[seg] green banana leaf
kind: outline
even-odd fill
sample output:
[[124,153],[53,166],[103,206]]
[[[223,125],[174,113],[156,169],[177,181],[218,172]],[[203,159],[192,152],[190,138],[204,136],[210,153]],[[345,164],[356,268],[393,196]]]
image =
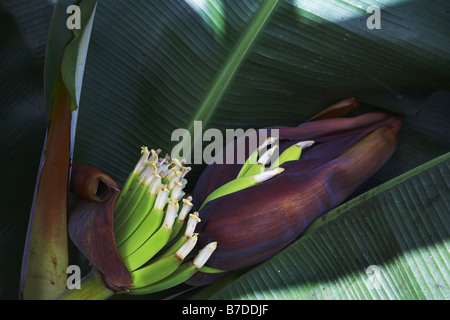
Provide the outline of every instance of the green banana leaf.
[[[87,162],[104,169],[120,182],[124,180],[136,158],[136,149],[143,144],[158,146],[169,153],[178,141],[171,141],[171,133],[178,128],[192,129],[194,121],[202,121],[203,129],[212,128],[256,128],[272,125],[297,125],[336,100],[349,96],[355,96],[367,103],[376,102],[377,106],[412,115],[432,91],[448,87],[450,64],[448,58],[449,49],[437,35],[449,36],[444,2],[429,4],[417,1],[391,1],[388,6],[378,3],[382,10],[383,27],[379,30],[368,30],[365,22],[369,15],[360,6],[338,1],[325,1],[322,6],[309,7],[302,1],[188,1],[132,2],[102,1],[98,3],[85,70],[77,135],[75,149],[75,161]],[[440,24],[438,29],[425,21],[422,12],[432,13]],[[405,35],[403,30],[411,27],[407,21],[414,21],[414,31]],[[199,174],[202,166],[195,166],[191,178]],[[412,169],[415,165],[408,162],[403,168]]]
[[[399,147],[393,157],[355,196],[371,189],[450,151],[449,112],[450,54],[450,24],[447,1],[370,1],[381,9],[381,29],[369,29],[366,22],[373,15],[366,11],[370,4],[362,1],[277,1],[273,0],[261,1],[124,1],[102,0],[97,2],[83,72],[82,87],[75,85],[75,77],[69,67],[64,70],[68,85],[79,90],[78,116],[73,160],[95,166],[110,174],[120,186],[137,160],[140,146],[159,147],[169,154],[178,141],[171,140],[173,130],[184,127],[193,133],[193,121],[202,121],[203,128],[232,129],[258,128],[273,125],[298,125],[325,107],[343,98],[355,96],[363,102],[363,110],[380,108],[406,115],[406,122],[399,135]],[[39,67],[37,51],[28,37],[46,38],[46,32],[27,33],[20,30],[32,30],[24,17],[31,16],[39,1],[21,1],[16,5],[1,2],[2,23],[1,54],[1,76],[2,97],[2,140],[7,152],[2,155],[2,171],[0,255],[11,262],[1,267],[0,298],[16,299],[23,247],[45,130],[45,109],[59,60],[72,33],[65,27],[67,6],[75,1],[57,1],[51,23],[49,14],[33,17],[50,25],[44,72]],[[262,289],[260,283],[248,279],[272,277],[261,265],[223,290],[216,297],[314,298],[327,297],[323,288],[328,288],[335,298],[448,298],[448,280],[445,276],[445,265],[423,258],[423,252],[400,246],[396,248],[399,260],[384,261],[391,253],[377,240],[370,245],[370,254],[358,263],[322,267],[319,275],[311,271],[302,278],[298,275],[288,281],[285,273]],[[386,279],[393,288],[374,295],[362,285],[368,262],[392,273]],[[405,272],[399,269],[412,259],[430,272],[440,286],[429,293],[417,293],[423,278],[410,267]],[[403,209],[380,206],[376,211],[401,234],[407,234],[410,225],[393,218]],[[341,251],[356,251],[354,242],[363,232],[360,225],[352,225],[345,231],[349,236],[343,239]],[[292,270],[284,252],[266,263]],[[320,244],[331,251],[341,234],[330,230],[328,241]],[[193,171],[187,176],[191,190],[204,165],[193,165]],[[321,228],[333,230],[334,223],[344,218],[317,221]],[[301,244],[314,234],[307,234],[287,250],[297,253]],[[386,191],[372,192],[373,204],[382,201]],[[401,198],[406,208],[413,208],[416,198]],[[365,197],[352,199],[352,207],[364,206]],[[399,283],[412,288],[402,296],[398,296]],[[442,259],[448,252],[440,250],[432,258]],[[20,51],[23,62],[10,64]],[[310,268],[321,263],[309,255]],[[448,192],[439,195],[448,204]],[[436,186],[437,180],[428,180],[429,186]],[[37,103],[27,100],[28,96],[36,97]],[[244,282],[245,290],[235,291]],[[26,154],[27,164],[22,163]]]
[[[22,31],[13,15],[12,9],[22,8],[18,5],[10,10],[0,1],[0,102],[1,114],[0,118],[1,142],[2,153],[0,163],[0,201],[1,205],[0,222],[0,257],[5,260],[0,264],[0,299],[15,299],[19,297],[18,291],[22,257],[30,210],[33,202],[33,196],[43,143],[46,131],[47,119],[44,101],[42,66],[37,59],[40,46],[40,39],[35,39],[36,46],[31,47],[25,37],[27,33]],[[26,22],[22,30],[31,30]]]

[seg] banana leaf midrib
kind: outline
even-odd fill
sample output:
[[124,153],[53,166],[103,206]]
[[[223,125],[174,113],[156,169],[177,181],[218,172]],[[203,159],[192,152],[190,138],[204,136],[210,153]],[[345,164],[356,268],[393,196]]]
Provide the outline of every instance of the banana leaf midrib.
[[189,124],[188,130],[192,135],[193,129],[194,121],[202,121],[205,127],[221,100],[228,87],[251,48],[256,41],[273,13],[281,1],[277,0],[270,0],[263,3],[251,20],[247,27],[223,64],[206,95],[197,111]]

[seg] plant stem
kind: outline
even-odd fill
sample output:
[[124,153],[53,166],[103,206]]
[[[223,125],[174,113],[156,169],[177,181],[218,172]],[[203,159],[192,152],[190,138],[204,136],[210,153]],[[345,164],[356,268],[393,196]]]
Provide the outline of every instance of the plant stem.
[[75,287],[71,289],[66,289],[62,294],[57,297],[57,300],[105,300],[111,297],[115,293],[104,286],[99,273],[97,269],[93,268],[87,276],[82,279],[79,284],[78,289],[76,284]]
[[52,107],[44,149],[42,166],[38,175],[38,179],[30,217],[24,253],[20,286],[20,298],[25,299],[53,299],[57,296],[66,288],[67,270],[68,265],[67,204],[68,187],[70,162],[71,98],[59,75],[55,83]]

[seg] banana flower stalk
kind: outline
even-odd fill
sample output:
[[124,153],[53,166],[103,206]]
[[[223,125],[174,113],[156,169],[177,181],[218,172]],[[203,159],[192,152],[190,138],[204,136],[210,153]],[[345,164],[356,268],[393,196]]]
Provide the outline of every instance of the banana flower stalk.
[[[335,118],[349,112],[358,106],[358,100],[351,98],[339,102],[298,127],[275,127],[267,128],[269,138],[274,129],[278,129],[277,145],[280,157],[273,162],[281,172],[266,181],[237,190],[226,191],[211,200],[211,196],[226,186],[237,183],[248,170],[254,170],[258,163],[249,166],[247,161],[243,164],[222,164],[213,163],[207,166],[198,181],[192,195],[195,210],[199,210],[202,220],[197,226],[196,231],[199,235],[199,245],[214,241],[221,244],[207,263],[207,267],[216,272],[236,270],[257,264],[273,256],[295,240],[312,222],[323,214],[344,202],[358,187],[385,164],[394,152],[397,142],[396,135],[402,124],[402,118],[383,112],[371,112],[353,117]],[[185,283],[192,285],[206,285],[227,273],[198,272]],[[238,143],[247,143],[239,140],[248,137],[241,137],[223,150],[224,163],[227,149],[237,150]],[[260,158],[266,157],[257,150],[248,150],[247,160],[256,155]],[[259,149],[267,144],[271,145],[272,141],[258,141]],[[264,173],[274,169],[266,163],[262,169]]]

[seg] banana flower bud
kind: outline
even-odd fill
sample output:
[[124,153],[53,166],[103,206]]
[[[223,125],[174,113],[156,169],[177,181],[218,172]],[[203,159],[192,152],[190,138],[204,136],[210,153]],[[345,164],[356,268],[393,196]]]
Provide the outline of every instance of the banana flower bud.
[[[259,184],[218,197],[205,203],[206,199],[219,188],[235,180],[243,168],[242,164],[209,164],[200,177],[192,194],[194,209],[199,211],[202,220],[197,226],[200,247],[216,240],[219,244],[214,254],[207,262],[207,266],[228,271],[247,267],[263,261],[273,256],[292,242],[318,217],[342,203],[365,181],[384,165],[392,155],[396,147],[396,135],[402,124],[401,118],[384,112],[372,112],[349,118],[327,118],[344,114],[358,105],[357,99],[352,98],[341,101],[329,108],[310,121],[295,127],[275,127],[267,128],[269,138],[273,129],[278,129],[278,143],[280,159],[284,152],[300,142],[303,147],[300,158],[289,161],[279,161],[279,167],[285,170],[281,173]],[[186,283],[193,285],[202,285],[213,281],[217,274],[198,273]],[[224,149],[232,147],[237,150],[236,145],[243,142],[238,140],[248,138],[242,137]],[[254,151],[250,149],[246,157],[250,157]],[[258,145],[266,143],[258,140]]]

